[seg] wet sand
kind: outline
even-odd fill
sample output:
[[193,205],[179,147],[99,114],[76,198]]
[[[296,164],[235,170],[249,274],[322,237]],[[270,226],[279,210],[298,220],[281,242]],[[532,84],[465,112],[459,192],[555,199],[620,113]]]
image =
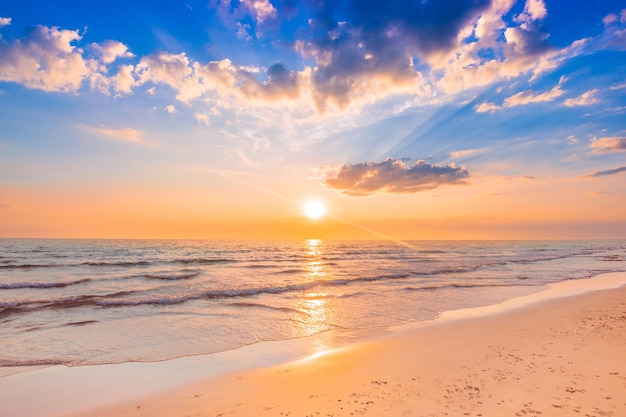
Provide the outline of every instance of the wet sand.
[[[626,287],[576,294],[581,291],[573,287],[567,297],[529,302],[511,302],[509,308],[490,308],[450,314],[442,320],[413,326],[396,331],[387,336],[318,354],[305,359],[282,365],[241,371],[208,379],[159,394],[79,413],[72,416],[96,417],[149,416],[153,417],[224,416],[402,416],[626,416]],[[610,274],[623,280],[626,273]]]

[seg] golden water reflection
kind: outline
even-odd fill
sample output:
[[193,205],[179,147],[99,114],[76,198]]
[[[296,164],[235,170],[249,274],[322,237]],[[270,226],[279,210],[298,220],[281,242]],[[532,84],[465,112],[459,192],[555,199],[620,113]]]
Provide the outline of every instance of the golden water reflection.
[[306,247],[307,251],[305,268],[306,272],[305,280],[308,282],[316,281],[325,278],[327,274],[326,267],[323,263],[324,247],[323,242],[319,239],[309,239],[306,243]]
[[[314,285],[310,290],[305,292],[296,303],[296,308],[303,313],[299,321],[300,325],[299,331],[301,336],[319,333],[328,329],[332,326],[332,312],[329,307],[328,302],[329,293],[321,290],[320,285]],[[329,273],[324,256],[325,254],[325,246],[320,239],[308,239],[305,246],[306,252],[304,270],[305,270],[304,283],[311,283],[323,281],[329,278]]]

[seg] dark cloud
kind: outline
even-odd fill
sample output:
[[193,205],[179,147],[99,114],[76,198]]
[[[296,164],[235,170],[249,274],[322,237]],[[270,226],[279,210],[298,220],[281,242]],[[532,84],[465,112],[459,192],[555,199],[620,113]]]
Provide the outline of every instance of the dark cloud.
[[508,54],[512,56],[532,57],[539,56],[555,48],[548,42],[549,34],[544,26],[537,22],[529,22],[521,26],[509,28],[505,31],[505,35],[510,47],[514,50]]
[[589,174],[585,175],[585,177],[597,177],[611,175],[617,174],[622,172],[626,172],[626,166],[616,168],[612,169],[603,171],[595,171]]
[[457,168],[454,164],[445,166],[433,165],[422,160],[417,161],[414,165],[410,166],[400,159],[387,158],[385,161],[343,165],[335,178],[329,178],[325,180],[325,185],[338,190],[344,194],[355,196],[367,195],[377,191],[384,191],[394,193],[412,193],[432,189],[445,184],[462,184],[469,176],[469,172],[463,167]]
[[363,1],[348,0],[335,2],[325,2],[311,21],[309,37],[297,43],[298,50],[305,56],[315,59],[317,67],[313,75],[316,102],[321,111],[329,100],[341,108],[350,102],[350,93],[361,84],[364,76],[384,78],[390,83],[407,83],[419,75],[413,67],[413,57],[424,59],[432,54],[447,52],[456,47],[458,34],[471,20],[476,18],[491,2],[487,0],[467,0],[425,1],[385,0]]
[[290,71],[283,63],[277,63],[267,68],[267,80],[263,82],[259,82],[254,75],[240,70],[241,86],[242,93],[248,97],[256,97],[271,100],[286,97],[294,99],[300,95],[300,76],[298,72]]

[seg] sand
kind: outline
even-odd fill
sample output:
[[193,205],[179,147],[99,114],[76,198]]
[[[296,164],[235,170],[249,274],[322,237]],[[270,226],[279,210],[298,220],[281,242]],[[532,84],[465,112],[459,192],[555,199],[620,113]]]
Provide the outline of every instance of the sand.
[[446,319],[398,330],[384,337],[321,353],[305,359],[282,365],[236,372],[198,382],[163,393],[75,414],[83,417],[160,416],[296,416],[300,417],[335,416],[626,416],[626,288],[622,287],[542,301],[538,299],[512,308],[480,314],[455,315]]

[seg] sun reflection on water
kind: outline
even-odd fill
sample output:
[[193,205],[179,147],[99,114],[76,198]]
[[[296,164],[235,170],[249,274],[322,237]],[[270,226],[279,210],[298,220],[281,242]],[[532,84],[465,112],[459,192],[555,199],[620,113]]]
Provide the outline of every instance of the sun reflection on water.
[[[319,286],[314,286],[308,291],[303,293],[301,297],[296,303],[296,308],[303,313],[300,322],[300,327],[301,334],[306,335],[316,334],[329,329],[332,325],[332,312],[329,307],[328,303],[329,293],[320,290]],[[304,277],[307,282],[319,282],[328,278],[327,266],[324,261],[324,246],[322,241],[318,239],[310,239],[306,241],[306,259],[304,267],[306,272]]]

